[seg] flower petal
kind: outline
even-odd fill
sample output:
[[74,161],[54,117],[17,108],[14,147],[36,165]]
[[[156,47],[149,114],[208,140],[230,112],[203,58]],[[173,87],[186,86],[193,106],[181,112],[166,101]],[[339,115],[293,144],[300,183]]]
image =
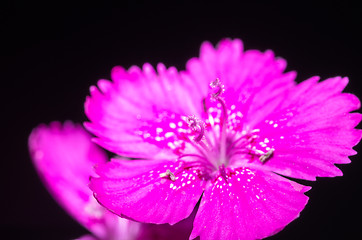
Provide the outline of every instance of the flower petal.
[[[180,117],[194,114],[201,115],[201,95],[188,90],[189,86],[194,84],[181,79],[176,69],[172,67],[167,70],[164,65],[159,64],[157,68],[157,74],[150,64],[145,64],[142,70],[136,67],[132,67],[127,71],[120,67],[115,67],[112,71],[112,82],[100,80],[97,87],[93,86],[90,89],[91,96],[87,98],[85,105],[85,111],[91,122],[85,124],[86,128],[98,137],[95,142],[107,149],[122,156],[144,158],[153,157],[161,151],[171,152],[175,150],[169,147],[178,139],[179,132],[184,128],[188,129],[187,124],[180,128],[178,122],[184,123]],[[158,128],[163,130],[162,136],[158,136],[150,130],[154,131]]]
[[[92,178],[90,186],[94,193],[94,195],[101,204],[111,211],[121,216],[125,216],[140,222],[157,223],[167,223],[174,224],[190,215],[203,192],[204,182],[196,173],[189,169],[178,171],[179,167],[172,161],[162,160],[134,160],[130,161],[126,160],[112,159],[112,161],[106,164],[99,164],[96,171],[100,178]],[[173,172],[175,179],[165,174],[168,171]]]
[[29,147],[33,162],[38,172],[48,189],[61,206],[73,217],[98,237],[102,239],[106,239],[115,234],[122,236],[130,235],[134,228],[138,227],[139,223],[128,223],[128,220],[118,220],[118,217],[110,213],[97,203],[88,187],[89,178],[93,174],[93,165],[97,163],[105,163],[107,160],[105,153],[102,151],[90,140],[91,136],[84,130],[82,126],[67,122],[63,125],[58,122],[53,122],[49,126],[41,125],[32,132],[29,138]]
[[333,164],[341,164],[351,162],[347,157],[356,153],[352,148],[360,141],[362,134],[361,130],[354,129],[361,120],[361,115],[358,113],[348,113],[355,110],[360,107],[360,103],[357,97],[351,94],[341,92],[348,82],[347,78],[336,77],[317,83],[318,78],[313,78],[302,83],[289,92],[279,109],[268,115],[258,124],[252,128],[260,129],[259,141],[260,147],[271,148],[275,149],[273,156],[265,164],[255,161],[247,165],[256,168],[262,168],[265,170],[273,171],[286,176],[310,180],[314,180],[318,177],[326,177],[341,176],[342,172]]
[[286,78],[287,74],[283,73],[286,67],[286,61],[280,58],[276,58],[270,49],[264,53],[257,50],[248,50],[243,53],[243,45],[240,39],[224,39],[215,48],[208,42],[204,42],[201,47],[199,58],[193,58],[188,61],[186,67],[186,73],[188,77],[193,79],[199,90],[205,96],[207,96],[210,82],[218,78],[224,83],[225,87],[246,92],[245,89],[265,87],[267,84],[283,85],[288,88],[286,85],[294,85],[295,72],[288,73],[293,75]]
[[298,217],[301,212],[308,201],[308,197],[303,194],[310,189],[310,188],[288,180],[275,174],[246,168],[240,168],[235,170],[226,180],[221,177],[207,187],[201,201],[199,209],[195,219],[194,226],[190,239],[200,236],[201,240],[232,239],[261,239],[274,234],[282,230],[285,226]]

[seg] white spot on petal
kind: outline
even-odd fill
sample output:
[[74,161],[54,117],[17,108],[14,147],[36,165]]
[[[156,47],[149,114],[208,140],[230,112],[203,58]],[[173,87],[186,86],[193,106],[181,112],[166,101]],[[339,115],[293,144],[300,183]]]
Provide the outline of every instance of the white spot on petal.
[[174,135],[175,134],[171,132],[167,132],[166,134],[165,132],[165,137],[168,138]]

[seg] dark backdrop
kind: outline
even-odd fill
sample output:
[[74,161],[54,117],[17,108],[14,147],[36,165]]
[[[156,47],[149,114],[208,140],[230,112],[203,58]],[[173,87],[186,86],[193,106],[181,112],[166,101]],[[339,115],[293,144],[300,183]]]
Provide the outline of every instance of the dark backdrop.
[[[347,90],[361,97],[362,56],[360,32],[362,9],[348,3],[330,4],[326,6],[283,4],[251,4],[217,3],[188,1],[176,4],[168,2],[162,3],[130,2],[126,3],[68,4],[63,1],[47,3],[33,3],[29,1],[14,1],[2,4],[0,11],[1,25],[1,122],[1,221],[2,234],[12,233],[12,238],[49,239],[70,239],[87,232],[80,225],[69,217],[55,202],[45,189],[35,172],[27,152],[27,138],[32,128],[43,122],[71,120],[78,122],[86,120],[83,110],[83,102],[88,92],[88,87],[100,78],[109,78],[109,72],[114,65],[132,66],[149,62],[154,65],[162,60],[167,66],[174,65],[179,69],[184,69],[184,64],[189,58],[197,55],[202,41],[208,40],[215,44],[223,37],[242,38],[247,49],[255,48],[263,50],[271,49],[288,61],[288,69],[298,70],[298,82],[315,74],[325,78],[337,75],[349,76],[351,80]],[[362,203],[360,198],[362,165],[360,157],[354,156],[350,165],[341,166],[345,176],[332,179],[319,179],[308,194],[312,198],[300,217],[283,231],[269,239],[362,239]]]

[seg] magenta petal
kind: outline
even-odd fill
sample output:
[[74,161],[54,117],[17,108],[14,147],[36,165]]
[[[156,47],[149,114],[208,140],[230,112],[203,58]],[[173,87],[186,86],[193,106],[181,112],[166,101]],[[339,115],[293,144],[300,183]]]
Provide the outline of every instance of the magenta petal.
[[[90,188],[94,191],[94,195],[101,204],[113,212],[121,216],[126,216],[140,222],[159,223],[168,223],[173,224],[189,216],[200,198],[203,191],[204,181],[197,176],[192,170],[187,170],[177,171],[178,167],[174,162],[165,160],[135,160],[131,161],[114,159],[106,164],[101,164],[97,167],[96,171],[100,178],[92,178]],[[159,175],[166,172],[168,170],[175,174],[175,179],[173,180],[168,176],[163,177]]]
[[[286,61],[280,58],[275,58],[273,52],[269,50],[264,53],[254,50],[243,51],[243,43],[238,39],[224,39],[214,48],[211,43],[205,42],[202,44],[199,58],[192,58],[187,62],[186,73],[183,77],[187,79],[189,78],[193,80],[195,86],[203,96],[207,96],[209,89],[209,83],[218,77],[224,84],[226,89],[233,89],[240,97],[248,97],[256,94],[258,100],[257,104],[265,102],[269,99],[274,97],[274,94],[270,94],[271,89],[275,94],[280,88],[285,90],[294,85],[295,73],[283,73],[286,67]],[[235,103],[239,96],[233,99],[229,98],[233,102],[227,101],[230,105]]]
[[[194,104],[196,102],[201,102],[202,96],[194,92],[189,92],[188,87],[192,87],[193,83],[186,80],[181,79],[176,69],[173,67],[167,69],[162,63],[157,66],[157,71],[149,64],[145,64],[142,70],[137,67],[132,67],[127,71],[120,67],[115,67],[112,71],[111,75],[113,82],[102,80],[98,81],[98,87],[94,86],[90,87],[90,94],[85,103],[85,111],[91,122],[85,124],[86,128],[98,137],[95,142],[108,150],[123,156],[144,158],[153,157],[161,151],[166,151],[171,152],[175,149],[170,149],[168,142],[174,141],[178,132],[176,128],[166,130],[162,128],[163,132],[161,138],[167,138],[167,141],[162,141],[157,140],[149,141],[148,136],[154,136],[152,132],[146,130],[151,129],[155,130],[164,126],[169,128],[170,124],[177,124],[180,120],[180,116],[191,114],[201,115],[201,107]],[[177,114],[177,119],[173,118]]]
[[360,103],[356,96],[341,92],[348,82],[347,78],[336,77],[317,83],[318,78],[313,78],[302,83],[289,92],[279,109],[268,115],[258,124],[253,128],[260,129],[260,134],[258,140],[258,147],[265,152],[263,146],[271,147],[275,149],[273,156],[269,161],[263,164],[259,161],[255,161],[249,164],[250,167],[273,171],[287,176],[309,180],[314,180],[318,177],[328,177],[341,176],[342,172],[333,164],[341,164],[350,162],[348,156],[356,154],[352,148],[360,141],[362,134],[361,130],[354,129],[361,120],[361,115],[358,113],[349,113],[360,108]]
[[73,217],[99,238],[106,239],[115,236],[123,237],[129,235],[139,227],[137,223],[131,223],[110,213],[97,203],[88,187],[89,177],[94,175],[93,170],[94,164],[105,163],[107,160],[105,153],[90,141],[91,136],[84,130],[82,126],[68,122],[63,125],[58,122],[53,122],[49,126],[41,125],[32,132],[29,138],[29,147],[34,164],[40,176],[53,196],[64,209]]
[[240,168],[235,170],[233,174],[225,180],[224,178],[220,177],[213,183],[208,186],[202,198],[200,206],[194,223],[194,227],[190,240],[198,236],[203,240],[231,239],[229,240],[239,239],[248,240],[265,238],[282,230],[285,226],[298,217],[301,212],[308,201],[308,197],[303,194],[310,189],[310,188],[288,180],[275,174],[267,172],[251,170],[247,168]]

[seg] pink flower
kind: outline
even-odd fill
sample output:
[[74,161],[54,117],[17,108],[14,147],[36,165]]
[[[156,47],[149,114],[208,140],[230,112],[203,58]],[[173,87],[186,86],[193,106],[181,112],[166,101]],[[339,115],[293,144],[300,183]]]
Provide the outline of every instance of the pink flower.
[[[347,78],[336,77],[320,82],[318,77],[313,77],[299,84],[295,83],[295,72],[284,73],[286,61],[275,57],[270,50],[263,53],[256,50],[243,51],[241,40],[222,40],[216,48],[207,42],[202,45],[200,57],[189,60],[185,71],[180,73],[173,67],[167,69],[162,63],[157,66],[157,72],[147,63],[142,70],[134,66],[127,71],[120,67],[115,67],[111,74],[112,81],[100,80],[97,87],[92,86],[85,104],[86,113],[90,120],[85,127],[98,137],[93,140],[103,147],[121,156],[106,163],[99,163],[95,169],[99,177],[92,178],[90,186],[99,202],[114,213],[141,222],[174,224],[190,215],[200,199],[200,203],[190,240],[198,236],[202,239],[261,239],[276,233],[298,217],[309,199],[304,193],[310,189],[283,176],[314,181],[317,177],[328,177],[341,176],[342,172],[333,164],[350,163],[348,156],[356,154],[352,147],[361,140],[361,131],[353,128],[362,120],[360,113],[349,113],[361,107],[358,98],[351,94],[341,93],[348,82]],[[133,162],[121,157],[137,158]]]
[[103,163],[107,163],[107,157],[103,151],[90,141],[91,137],[81,126],[68,122],[63,125],[58,122],[53,122],[49,126],[41,125],[37,128],[33,130],[29,139],[29,147],[34,164],[39,174],[49,190],[61,206],[74,218],[90,231],[93,235],[85,235],[80,239],[104,239],[108,240],[117,239],[125,239],[129,240],[144,239],[184,239],[191,228],[191,219],[183,222],[176,227],[162,226],[155,226],[138,223],[121,218],[111,213],[97,203],[88,187],[89,177],[94,176],[93,169],[93,164]]

